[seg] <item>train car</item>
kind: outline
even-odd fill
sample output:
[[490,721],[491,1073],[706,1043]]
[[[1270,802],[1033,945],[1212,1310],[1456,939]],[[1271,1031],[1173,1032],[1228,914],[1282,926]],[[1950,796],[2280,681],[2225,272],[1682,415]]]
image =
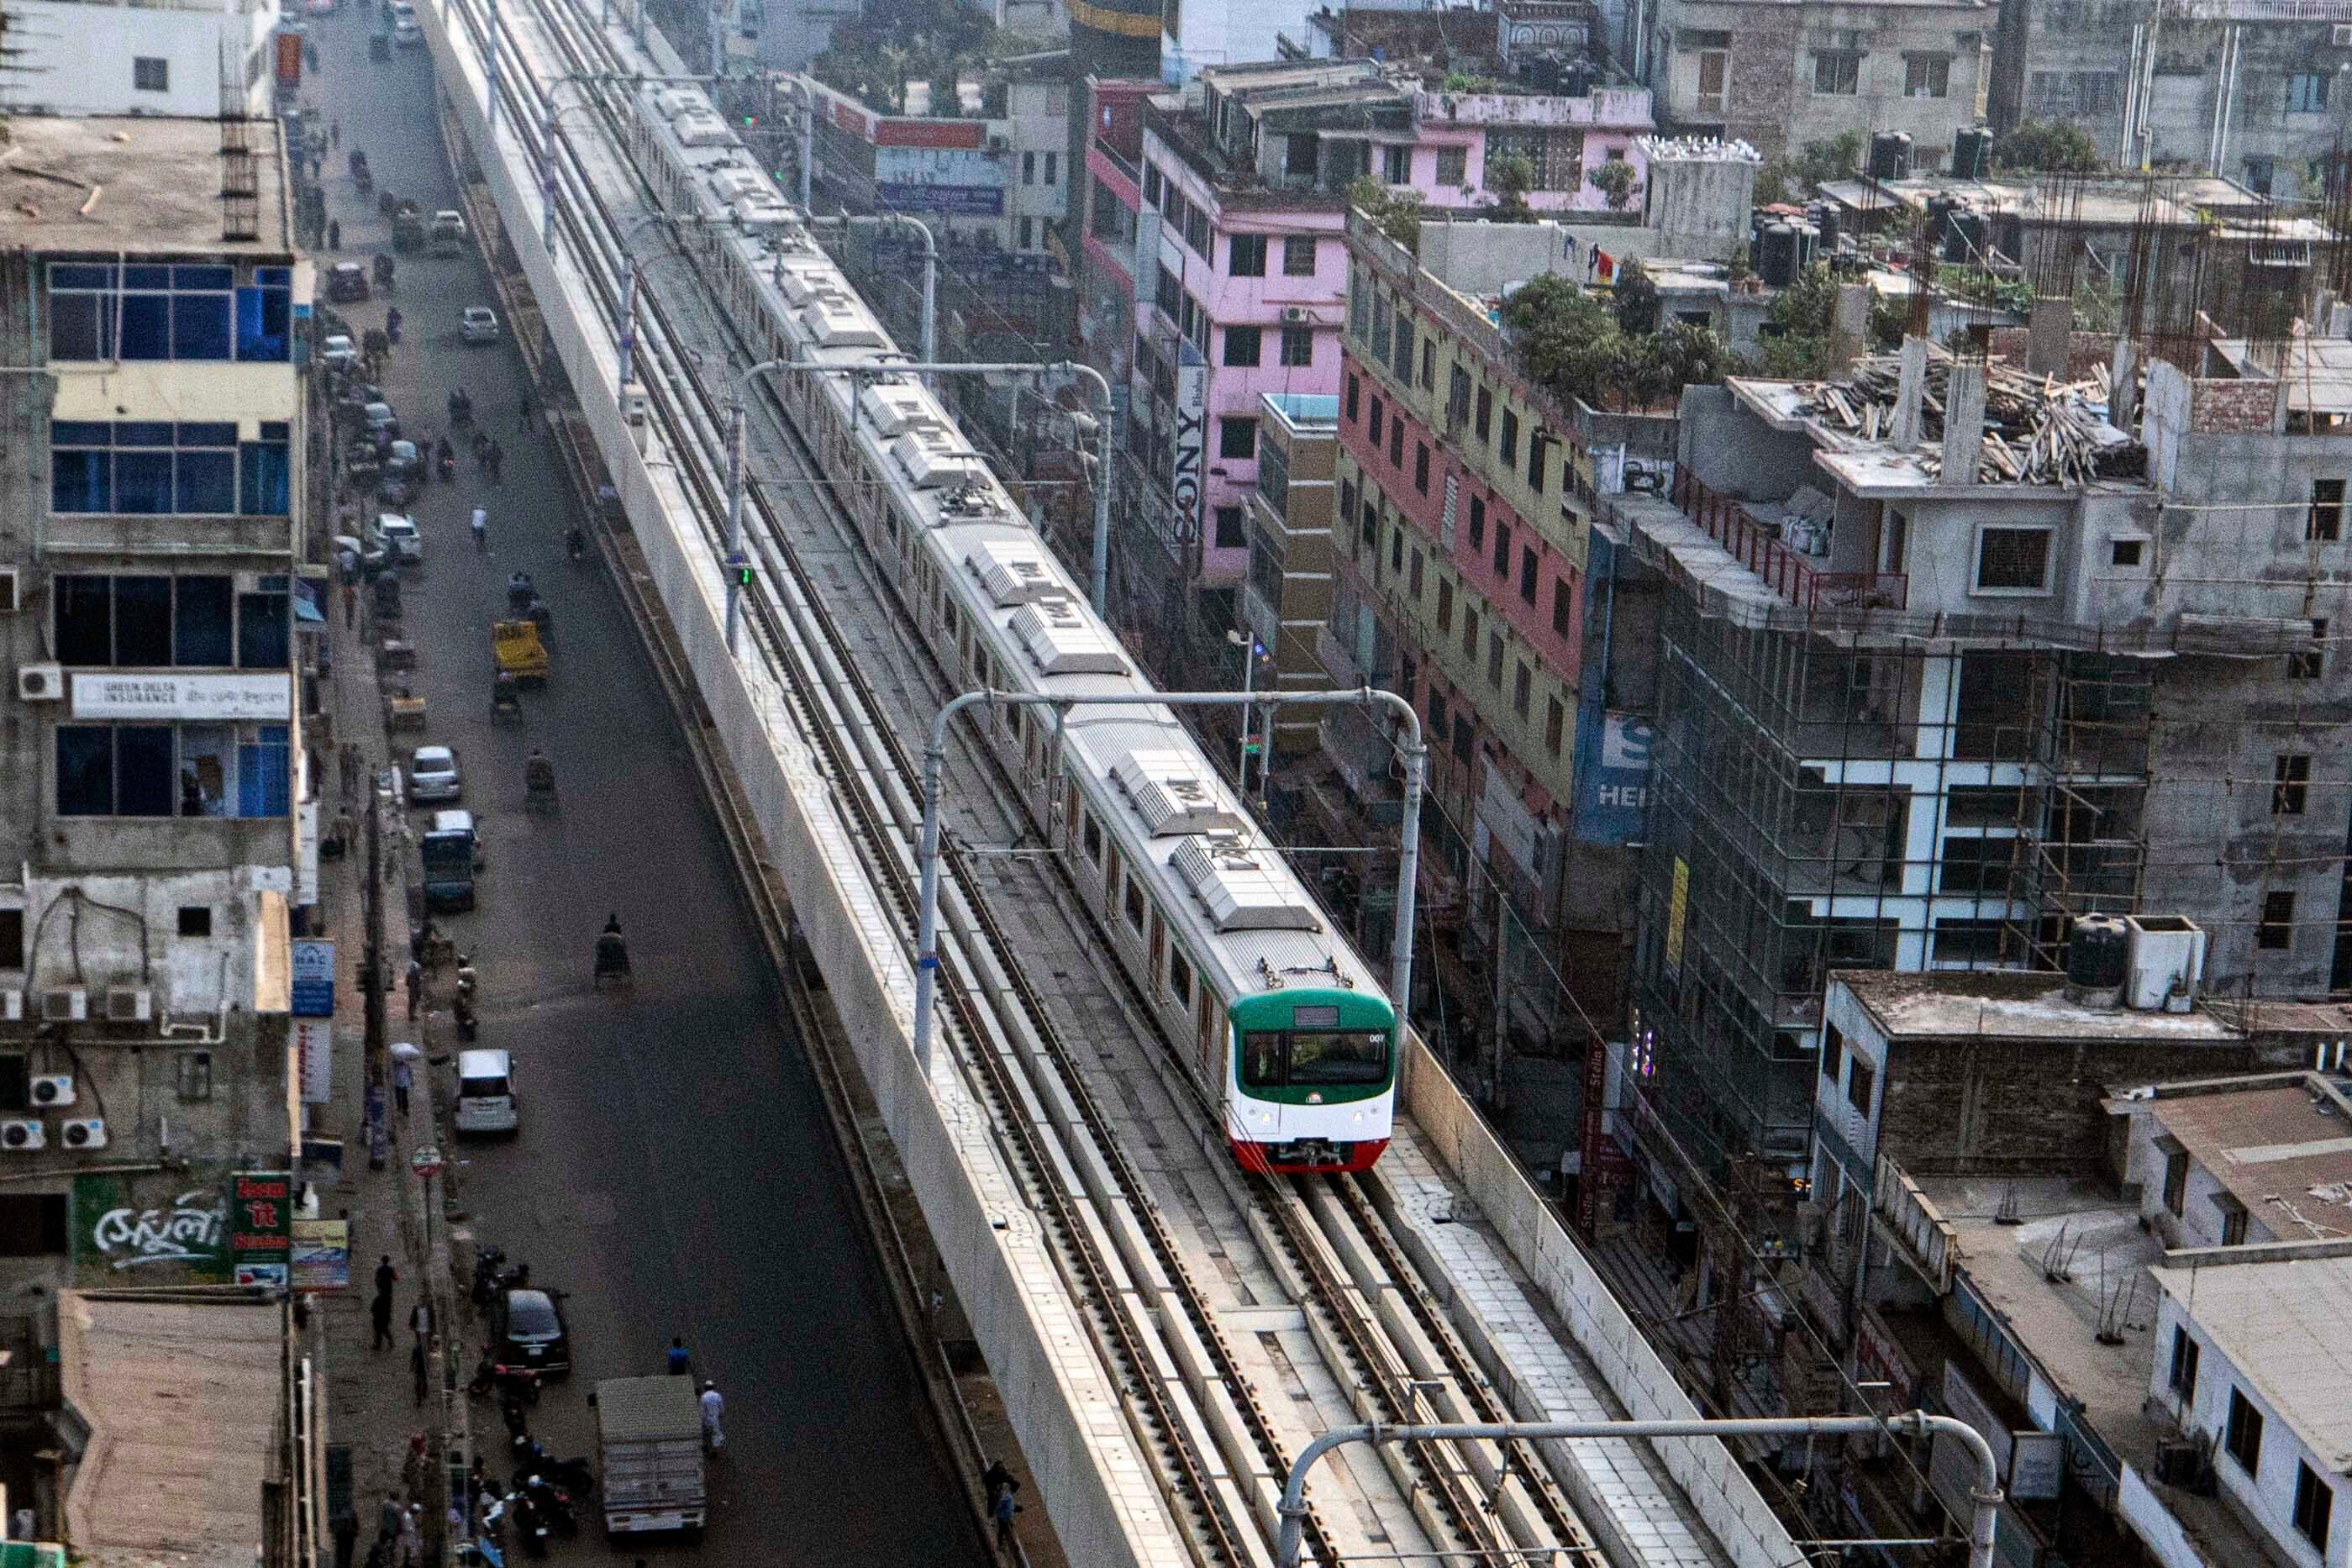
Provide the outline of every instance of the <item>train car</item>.
[[1056,844],[1119,963],[1217,1105],[1236,1162],[1268,1173],[1369,1169],[1390,1141],[1400,1047],[1397,1019],[1381,984],[1224,784],[1173,710],[1161,706],[1086,707],[1086,696],[1149,694],[1152,688],[935,397],[892,364],[907,358],[698,89],[663,86],[640,90],[635,143],[651,188],[735,325],[760,356],[860,374],[781,374],[773,387],[935,654],[963,683],[1081,700],[1068,710],[997,708],[977,718],[978,733],[1003,759]]

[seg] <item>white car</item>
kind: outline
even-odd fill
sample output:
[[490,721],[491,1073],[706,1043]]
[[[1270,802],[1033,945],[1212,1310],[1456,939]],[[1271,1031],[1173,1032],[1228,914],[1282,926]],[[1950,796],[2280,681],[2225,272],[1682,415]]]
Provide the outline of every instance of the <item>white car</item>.
[[461,1133],[512,1132],[520,1130],[519,1100],[514,1088],[512,1061],[509,1052],[492,1049],[468,1049],[458,1054],[458,1087],[453,1121],[456,1131]]
[[474,344],[495,342],[499,336],[499,323],[495,311],[488,307],[477,306],[465,308],[461,320],[461,337],[465,342]]
[[413,753],[409,772],[410,798],[419,801],[458,801],[461,797],[462,786],[458,763],[453,750],[445,746],[418,747]]
[[360,355],[352,339],[345,334],[334,334],[324,338],[318,355],[321,363],[334,370],[349,370],[359,363]]
[[376,534],[380,543],[395,564],[415,564],[422,562],[423,547],[421,533],[411,516],[381,512],[377,517]]

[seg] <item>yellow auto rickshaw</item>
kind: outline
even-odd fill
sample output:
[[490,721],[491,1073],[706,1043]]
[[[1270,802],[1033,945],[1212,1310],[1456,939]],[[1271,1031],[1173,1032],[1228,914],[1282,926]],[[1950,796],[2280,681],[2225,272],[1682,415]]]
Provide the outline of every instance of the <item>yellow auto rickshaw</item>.
[[550,674],[550,660],[537,625],[528,619],[499,621],[493,626],[493,649],[496,670],[512,676],[519,681],[544,682]]

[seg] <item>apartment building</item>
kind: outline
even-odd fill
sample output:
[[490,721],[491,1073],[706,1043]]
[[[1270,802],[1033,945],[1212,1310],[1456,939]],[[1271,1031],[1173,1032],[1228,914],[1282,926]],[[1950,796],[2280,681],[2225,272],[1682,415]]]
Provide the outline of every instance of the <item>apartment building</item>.
[[143,115],[211,117],[234,110],[259,118],[272,112],[273,49],[282,11],[275,0],[171,0],[165,4],[126,4],[112,0],[10,0],[8,67],[0,72],[0,111],[66,115]]
[[[1318,647],[1331,608],[1339,399],[1315,395],[1267,394],[1261,399],[1258,474],[1250,506],[1250,563],[1241,596],[1239,633],[1250,645],[1246,656],[1257,661],[1253,682],[1279,690],[1318,690],[1332,685]],[[1286,761],[1315,751],[1320,731],[1319,715],[1307,709],[1271,710],[1258,724],[1265,744],[1254,754],[1253,772],[1272,770]]]
[[[316,892],[317,821],[297,694],[303,623],[319,619],[299,575],[307,469],[302,340],[311,305],[311,270],[289,238],[290,190],[275,125],[235,120],[17,118],[0,195],[15,221],[0,235],[0,336],[12,374],[0,390],[0,635],[9,668],[0,823],[12,846],[0,888],[0,1284],[14,1300],[26,1285],[284,1279],[294,935]],[[247,1196],[262,1205],[266,1226],[238,1206]]]
[[1773,157],[1852,132],[1908,133],[1920,167],[1941,167],[1956,130],[1977,123],[1986,113],[1997,11],[1989,0],[1657,0],[1641,55],[1642,78],[1656,94],[1660,119],[1675,132],[1738,138]]
[[[1081,310],[1094,324],[1087,356],[1108,374],[1124,370],[1132,393],[1119,491],[1124,575],[1114,606],[1143,646],[1171,648],[1171,679],[1192,661],[1205,670],[1234,618],[1234,591],[1249,563],[1248,499],[1256,481],[1257,407],[1265,393],[1334,395],[1339,387],[1339,334],[1346,282],[1344,193],[1360,176],[1417,193],[1432,209],[1467,214],[1486,200],[1488,159],[1524,155],[1537,170],[1536,208],[1607,211],[1608,196],[1589,177],[1602,163],[1627,161],[1642,175],[1641,137],[1650,127],[1646,93],[1607,89],[1579,100],[1426,90],[1408,68],[1358,62],[1230,67],[1206,70],[1186,92],[1143,101],[1130,161],[1119,148],[1120,101],[1099,92],[1094,112],[1103,124],[1087,144],[1090,203]],[[1124,353],[1109,320],[1123,301],[1129,313]]]
[[2303,202],[2324,199],[2326,164],[2342,139],[2347,112],[2342,73],[2352,59],[2352,10],[2273,0],[2001,0],[1989,110],[2002,130],[2026,118],[2074,124],[2094,138],[2102,159],[2131,168],[2188,166],[2238,179],[2258,194]]

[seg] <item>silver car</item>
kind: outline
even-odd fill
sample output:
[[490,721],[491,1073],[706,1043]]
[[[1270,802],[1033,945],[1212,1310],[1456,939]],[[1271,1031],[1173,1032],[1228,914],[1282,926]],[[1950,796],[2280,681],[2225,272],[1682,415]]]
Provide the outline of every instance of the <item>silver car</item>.
[[413,753],[409,772],[410,798],[418,801],[457,801],[461,798],[462,785],[458,762],[452,749],[445,746],[418,747]]
[[462,341],[469,344],[496,342],[499,335],[499,323],[495,311],[488,307],[476,306],[464,309],[460,326]]

